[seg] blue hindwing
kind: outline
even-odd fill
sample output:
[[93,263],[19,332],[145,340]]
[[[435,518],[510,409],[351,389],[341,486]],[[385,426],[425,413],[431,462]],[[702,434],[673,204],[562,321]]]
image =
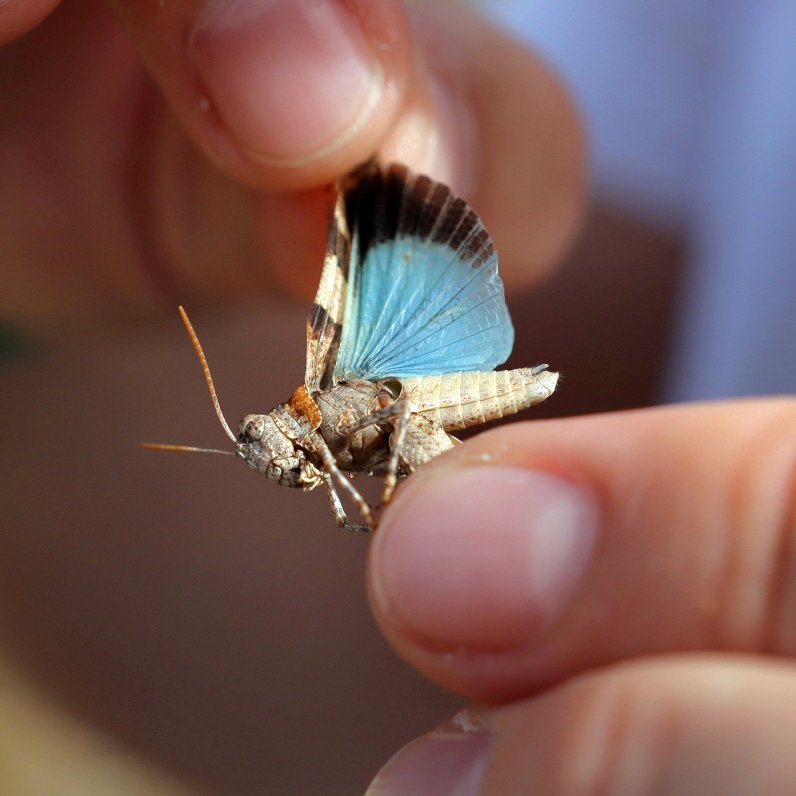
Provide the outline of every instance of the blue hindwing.
[[334,381],[434,374],[458,371],[491,370],[506,360],[512,350],[514,333],[497,268],[497,256],[483,224],[472,209],[446,187],[423,176],[415,177],[402,166],[394,165],[384,172],[371,165],[346,190],[346,212],[352,236],[347,294],[341,340],[334,371]]

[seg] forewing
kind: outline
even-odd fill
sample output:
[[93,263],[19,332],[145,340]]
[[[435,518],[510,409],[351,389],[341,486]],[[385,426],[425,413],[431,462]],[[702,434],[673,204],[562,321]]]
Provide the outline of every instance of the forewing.
[[404,166],[394,165],[384,172],[374,167],[360,173],[358,180],[349,184],[345,192],[346,215],[351,235],[350,269],[346,312],[333,380],[433,374],[465,370],[491,370],[508,358],[513,344],[513,329],[505,302],[503,286],[497,271],[497,257],[486,229],[473,210],[445,186],[424,176],[414,176]]
[[305,385],[310,393],[328,389],[331,384],[340,341],[345,308],[349,270],[351,241],[345,213],[344,190],[338,186],[330,224],[324,263],[318,290],[307,321],[307,341],[305,375]]

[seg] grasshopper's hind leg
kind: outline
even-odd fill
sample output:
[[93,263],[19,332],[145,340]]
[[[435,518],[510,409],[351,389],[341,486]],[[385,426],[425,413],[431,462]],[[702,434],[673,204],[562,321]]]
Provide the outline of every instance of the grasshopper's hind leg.
[[384,486],[381,503],[382,507],[388,505],[392,498],[397,483],[398,473],[398,467],[401,461],[402,451],[412,416],[411,411],[411,406],[408,401],[401,401],[400,406],[400,411],[393,423],[393,430],[390,436],[391,453],[384,482]]
[[382,504],[387,505],[391,499],[397,482],[398,467],[409,473],[444,452],[460,444],[458,440],[450,435],[439,425],[425,415],[408,412],[401,414],[395,422],[393,431],[390,437],[391,456],[386,477]]

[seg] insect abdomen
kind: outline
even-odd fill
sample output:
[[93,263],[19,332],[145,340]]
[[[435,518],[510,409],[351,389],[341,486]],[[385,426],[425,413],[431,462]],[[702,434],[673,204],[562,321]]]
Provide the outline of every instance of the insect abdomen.
[[404,395],[413,405],[413,411],[426,415],[442,425],[446,431],[450,432],[478,425],[510,415],[544,400],[554,391],[559,374],[537,367],[498,371],[457,372],[431,376],[400,378],[404,388]]

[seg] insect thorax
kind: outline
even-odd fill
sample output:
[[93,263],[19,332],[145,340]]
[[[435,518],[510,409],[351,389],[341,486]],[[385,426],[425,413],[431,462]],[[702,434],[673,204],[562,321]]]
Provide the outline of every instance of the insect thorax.
[[347,429],[374,412],[394,402],[398,394],[393,383],[372,382],[364,380],[358,380],[335,385],[327,391],[316,393],[313,397],[321,413],[320,433],[329,447],[341,469],[351,472],[369,472],[386,460],[389,453],[389,435],[392,429],[389,424],[374,424],[353,433],[346,433]]

